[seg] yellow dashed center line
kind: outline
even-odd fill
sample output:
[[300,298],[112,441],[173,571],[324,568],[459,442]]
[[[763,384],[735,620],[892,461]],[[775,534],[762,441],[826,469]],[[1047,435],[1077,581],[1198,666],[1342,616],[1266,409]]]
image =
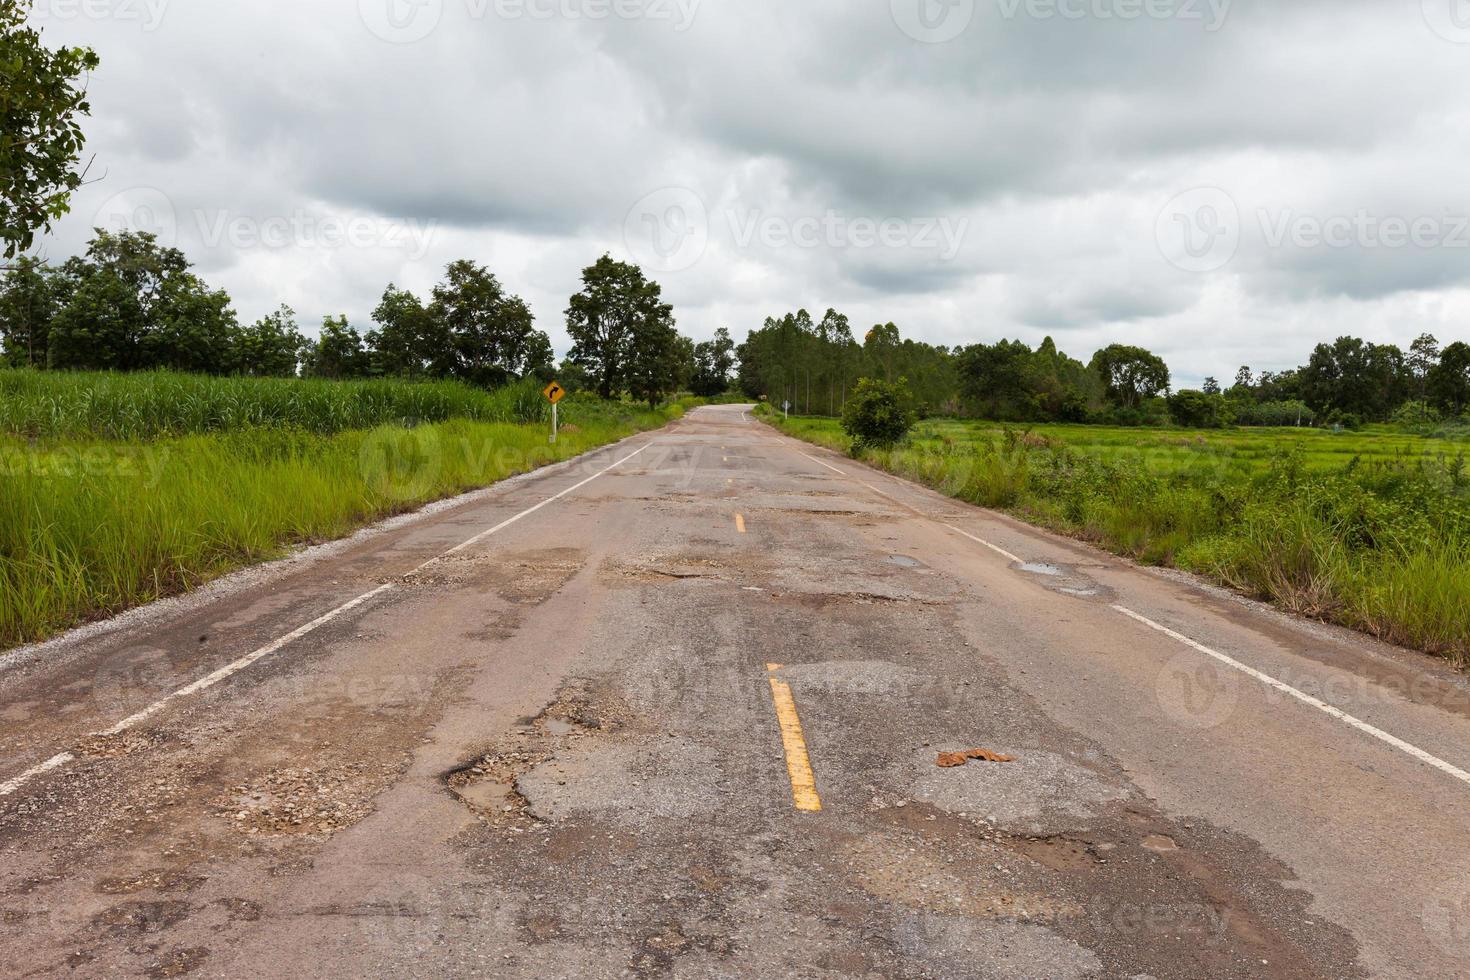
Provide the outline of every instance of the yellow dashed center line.
[[735,523],[738,533],[743,534],[747,533],[744,519],[742,514],[737,513],[734,515],[735,519]]
[[[816,812],[821,810],[821,802],[817,792],[808,752],[790,686],[776,677],[770,677],[769,681],[782,738],[795,809],[805,812]],[[774,670],[779,669],[779,665],[768,664],[768,669]]]

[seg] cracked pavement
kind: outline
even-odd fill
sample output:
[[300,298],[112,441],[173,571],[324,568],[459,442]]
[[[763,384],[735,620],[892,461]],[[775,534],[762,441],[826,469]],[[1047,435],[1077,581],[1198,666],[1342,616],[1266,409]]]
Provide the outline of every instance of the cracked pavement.
[[[1181,577],[1151,572],[794,442],[731,406],[700,409],[672,426],[486,492],[135,620],[61,641],[0,666],[0,781],[66,750],[73,757],[0,798],[0,943],[6,975],[196,977],[1250,977],[1449,976],[1470,974],[1470,786],[1117,612],[1120,603],[1458,766],[1470,766],[1470,695],[1463,679],[1434,661],[1242,602]],[[395,585],[207,689],[174,699],[127,731],[96,733],[385,583]],[[637,456],[456,555],[433,558],[643,448]],[[791,751],[805,750],[820,811],[796,809]],[[1013,758],[939,767],[939,754],[975,748]],[[783,729],[776,689],[788,688],[800,729]]]

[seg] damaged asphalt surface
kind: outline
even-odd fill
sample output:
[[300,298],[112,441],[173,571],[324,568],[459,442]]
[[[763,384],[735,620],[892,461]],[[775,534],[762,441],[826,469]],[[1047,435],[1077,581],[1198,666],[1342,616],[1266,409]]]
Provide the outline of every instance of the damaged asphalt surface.
[[[1470,767],[1470,695],[1461,679],[1429,660],[1282,616],[977,510],[780,436],[736,407],[700,409],[675,425],[594,454],[582,466],[545,471],[142,621],[55,644],[0,668],[0,783],[65,750],[74,758],[0,797],[0,951],[6,976],[287,977],[1414,977],[1470,975],[1470,786],[1117,612],[1120,603],[1462,768]],[[118,735],[96,733],[385,582],[395,587],[209,688],[177,699]],[[821,811],[798,811],[773,691],[789,687]],[[643,447],[634,459],[450,558],[423,563]]]

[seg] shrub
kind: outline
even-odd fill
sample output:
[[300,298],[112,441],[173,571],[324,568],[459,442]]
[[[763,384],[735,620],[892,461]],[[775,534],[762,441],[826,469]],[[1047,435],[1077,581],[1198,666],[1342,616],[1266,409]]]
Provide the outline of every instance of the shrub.
[[1184,390],[1171,395],[1167,400],[1170,413],[1176,423],[1182,427],[1191,428],[1219,428],[1229,423],[1231,413],[1223,397],[1194,390]]
[[865,448],[883,448],[895,445],[904,439],[916,421],[915,415],[909,407],[910,397],[905,383],[902,379],[895,384],[865,377],[859,381],[843,410],[841,426],[852,440],[854,453]]

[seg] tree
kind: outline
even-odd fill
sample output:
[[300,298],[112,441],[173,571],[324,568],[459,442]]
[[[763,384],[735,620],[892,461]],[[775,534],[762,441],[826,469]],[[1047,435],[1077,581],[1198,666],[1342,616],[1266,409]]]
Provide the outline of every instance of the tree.
[[79,119],[91,113],[81,76],[97,68],[100,60],[91,49],[79,47],[48,48],[42,43],[41,32],[25,25],[32,3],[28,0],[0,0],[0,135],[0,235],[6,259],[32,247],[37,229],[50,230],[51,224],[69,211],[71,194],[81,185],[84,174],[76,168],[85,141]]
[[390,282],[372,316],[379,329],[367,333],[365,340],[371,351],[373,374],[413,379],[429,376],[448,377],[454,368],[453,351],[450,343],[422,302],[411,292],[399,289]]
[[1205,395],[1217,395],[1221,394],[1221,388],[1220,384],[1216,378],[1212,376],[1204,379],[1202,390]]
[[297,327],[294,310],[283,304],[279,309],[240,331],[237,340],[236,369],[240,374],[259,377],[292,377],[296,375],[302,356],[311,346]]
[[191,271],[188,261],[178,249],[159,246],[156,236],[148,233],[112,233],[99,229],[84,258],[71,260],[62,269],[69,297],[52,322],[48,340],[48,362],[52,367],[130,370],[162,367],[210,373],[226,373],[237,360],[233,348],[238,327],[226,293],[211,289]]
[[1321,415],[1349,415],[1370,420],[1384,420],[1406,398],[1410,380],[1407,362],[1400,349],[1391,345],[1377,345],[1352,337],[1340,337],[1332,344],[1318,344],[1306,367],[1302,369],[1302,391],[1306,402]]
[[1427,386],[1431,403],[1448,415],[1461,416],[1470,411],[1470,344],[1455,342],[1446,347],[1441,353],[1437,364],[1430,370],[1427,380]]
[[682,378],[687,378],[686,359],[692,360],[694,347],[677,333],[671,305],[655,303],[631,319],[628,331],[628,342],[623,372],[629,393],[635,398],[646,401],[652,410],[667,395],[677,391]]
[[611,398],[630,384],[631,357],[635,331],[641,331],[638,369],[644,373],[637,383],[641,388],[653,383],[659,372],[659,343],[670,343],[677,334],[661,329],[666,324],[672,326],[672,308],[661,301],[661,289],[657,283],[646,279],[640,267],[604,256],[582,271],[583,289],[571,297],[566,312],[567,330],[573,342],[569,358],[585,369],[602,398]]
[[858,383],[843,412],[841,425],[851,439],[855,453],[869,447],[882,448],[895,445],[905,437],[915,422],[915,416],[909,407],[909,396],[905,381],[901,379],[896,383],[863,377]]
[[1407,360],[1413,383],[1414,396],[1421,400],[1427,399],[1427,378],[1440,359],[1440,347],[1437,338],[1431,334],[1423,333],[1412,343]]
[[1093,358],[1090,366],[1102,378],[1108,399],[1122,408],[1137,408],[1144,400],[1155,397],[1169,389],[1170,373],[1164,361],[1156,355],[1140,347],[1115,344],[1098,351]]
[[977,344],[962,349],[958,355],[960,389],[981,417],[1005,420],[1022,420],[1031,418],[1036,410],[1033,398],[1036,372],[1031,349],[1022,342],[1003,339],[993,345]]
[[526,373],[532,352],[541,358],[549,347],[549,338],[543,343],[535,337],[534,318],[524,301],[518,296],[507,294],[495,276],[484,267],[467,260],[458,260],[447,267],[445,281],[434,288],[428,315],[436,326],[436,334],[447,339],[454,356],[452,374],[469,383],[493,388]]
[[730,385],[730,374],[735,365],[735,345],[727,328],[721,327],[716,330],[714,339],[696,344],[694,351],[694,371],[691,381],[691,391],[696,395],[707,397],[723,394]]
[[50,325],[69,293],[59,273],[33,257],[22,257],[6,274],[0,286],[0,348],[4,360],[12,364],[42,368],[46,367]]
[[348,324],[348,318],[344,315],[336,318],[325,316],[318,341],[307,356],[304,367],[304,374],[309,377],[342,380],[365,377],[368,372],[369,360],[358,332]]

